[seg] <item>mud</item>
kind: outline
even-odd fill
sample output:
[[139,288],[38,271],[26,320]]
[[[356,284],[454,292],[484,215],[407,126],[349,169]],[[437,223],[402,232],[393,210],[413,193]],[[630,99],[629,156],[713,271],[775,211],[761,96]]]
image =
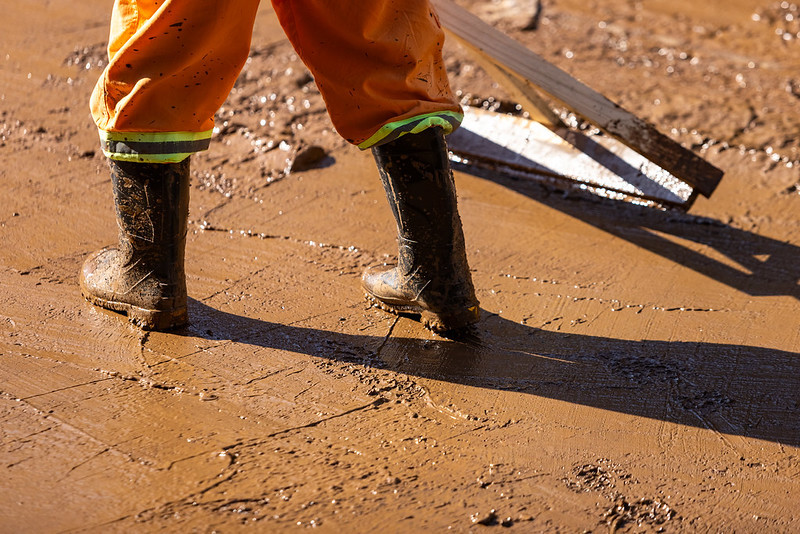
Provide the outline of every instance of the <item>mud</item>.
[[[367,307],[357,283],[363,267],[394,259],[392,220],[370,156],[341,142],[329,122],[313,82],[284,38],[267,3],[261,8],[250,62],[218,116],[216,141],[209,152],[195,158],[187,255],[191,325],[172,333],[141,333],[118,316],[84,303],[77,284],[77,270],[86,254],[116,239],[109,179],[87,109],[88,95],[105,61],[107,2],[7,1],[0,27],[0,532],[283,531],[315,527],[323,531],[474,531],[506,528],[521,532],[791,532],[800,529],[797,503],[800,496],[800,209],[800,99],[798,7],[791,2],[588,1],[498,2],[483,15],[537,52],[727,171],[718,190],[687,213],[655,211],[496,175],[456,173],[467,246],[484,318],[468,336],[448,340],[426,332],[418,323]],[[517,112],[515,104],[454,45],[446,54],[452,80],[465,104]]]

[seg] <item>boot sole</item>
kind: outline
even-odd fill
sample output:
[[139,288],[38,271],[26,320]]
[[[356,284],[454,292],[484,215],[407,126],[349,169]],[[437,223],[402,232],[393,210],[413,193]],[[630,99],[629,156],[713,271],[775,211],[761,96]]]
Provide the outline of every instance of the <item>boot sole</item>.
[[397,315],[418,315],[424,327],[436,333],[442,333],[459,329],[477,323],[480,318],[480,311],[478,305],[447,313],[439,313],[428,310],[416,305],[393,303],[386,302],[365,291],[365,298],[372,304],[387,312]]
[[188,322],[188,313],[186,307],[167,311],[147,309],[123,302],[107,300],[99,297],[84,294],[84,298],[91,303],[105,309],[125,314],[130,322],[145,330],[151,330],[162,331],[186,325]]

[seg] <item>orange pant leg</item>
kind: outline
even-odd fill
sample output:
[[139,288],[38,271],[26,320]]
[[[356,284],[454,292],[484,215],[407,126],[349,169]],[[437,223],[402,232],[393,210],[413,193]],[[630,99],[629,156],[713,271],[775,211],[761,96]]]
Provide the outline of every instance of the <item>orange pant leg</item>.
[[135,161],[162,162],[178,162],[192,153],[207,148],[210,141],[214,114],[226,98],[248,56],[252,29],[259,0],[115,0],[109,44],[110,62],[97,84],[91,97],[91,111],[100,131],[106,155],[115,159]]
[[368,1],[342,0],[271,0],[283,27],[298,53],[312,73],[325,101],[332,120],[339,133],[350,142],[364,148],[385,143],[405,133],[416,132],[431,126],[440,126],[449,132],[461,122],[461,109],[450,88],[442,56],[443,32],[436,15],[427,0],[374,0]]

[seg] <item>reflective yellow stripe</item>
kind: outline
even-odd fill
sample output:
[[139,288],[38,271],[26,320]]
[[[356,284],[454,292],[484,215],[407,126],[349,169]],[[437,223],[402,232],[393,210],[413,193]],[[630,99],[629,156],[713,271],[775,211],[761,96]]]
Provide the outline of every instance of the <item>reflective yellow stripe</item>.
[[212,130],[201,132],[111,132],[100,130],[100,137],[103,151],[106,156],[114,160],[156,163],[177,163],[194,153],[205,150],[209,147],[212,134]]
[[165,154],[136,154],[114,153],[103,150],[104,155],[110,159],[121,161],[125,161],[147,163],[179,163],[188,157],[194,154],[196,152]]
[[389,123],[383,126],[367,140],[359,144],[358,147],[363,150],[389,142],[406,134],[415,134],[432,127],[442,127],[445,134],[449,134],[458,127],[463,119],[463,114],[450,111],[440,111],[417,116],[402,120]]
[[119,132],[99,130],[101,140],[127,141],[138,142],[168,142],[191,141],[206,139],[210,139],[214,130],[209,130],[201,132]]

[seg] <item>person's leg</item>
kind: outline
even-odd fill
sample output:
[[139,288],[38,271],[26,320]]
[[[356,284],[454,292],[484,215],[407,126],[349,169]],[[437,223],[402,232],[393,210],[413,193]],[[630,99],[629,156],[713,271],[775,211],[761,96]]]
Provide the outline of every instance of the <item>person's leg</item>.
[[273,6],[286,33],[301,58],[309,68],[325,101],[334,126],[345,139],[363,149],[388,142],[402,134],[421,131],[436,124],[449,132],[461,122],[461,109],[450,88],[441,52],[444,34],[435,14],[427,0],[375,0],[368,2],[353,0],[273,0]]
[[123,161],[142,161],[150,163],[179,162],[189,155],[208,148],[212,134],[214,113],[225,100],[248,56],[251,36],[258,0],[241,0],[234,2],[211,2],[203,0],[116,0],[113,11],[109,47],[110,62],[97,83],[91,98],[91,110],[99,130],[105,154],[111,159]]
[[209,147],[214,113],[225,99],[247,57],[258,0],[234,2],[131,0],[115,1],[109,46],[110,62],[94,89],[91,102],[92,114],[99,129],[103,150],[109,159],[119,232],[119,245],[95,252],[85,262],[79,278],[83,294],[91,303],[126,314],[142,328],[164,330],[187,322],[184,256],[189,194],[189,155]]
[[367,269],[362,276],[362,284],[369,299],[388,311],[419,314],[424,325],[436,332],[452,330],[474,323],[479,319],[479,305],[476,298],[468,266],[461,223],[456,204],[456,193],[443,132],[440,128],[432,128],[419,133],[405,136],[372,149],[384,188],[397,224],[399,252],[397,266],[384,266]]
[[478,321],[479,309],[467,263],[462,229],[456,206],[456,194],[443,137],[461,122],[461,108],[451,92],[442,58],[443,32],[428,0],[377,0],[367,3],[349,0],[332,3],[322,0],[272,0],[279,19],[303,61],[308,65],[324,98],[335,127],[344,138],[362,148],[372,148],[398,229],[399,263],[396,267],[368,269],[361,280],[368,297],[388,311],[418,314],[425,325],[435,331],[453,330]]
[[81,291],[87,300],[102,307],[127,314],[131,321],[145,329],[164,330],[187,322],[187,295],[184,270],[184,255],[187,226],[189,191],[189,157],[182,162],[168,164],[119,161],[109,160],[120,242],[114,247],[107,247],[90,255],[85,261],[80,276]]

